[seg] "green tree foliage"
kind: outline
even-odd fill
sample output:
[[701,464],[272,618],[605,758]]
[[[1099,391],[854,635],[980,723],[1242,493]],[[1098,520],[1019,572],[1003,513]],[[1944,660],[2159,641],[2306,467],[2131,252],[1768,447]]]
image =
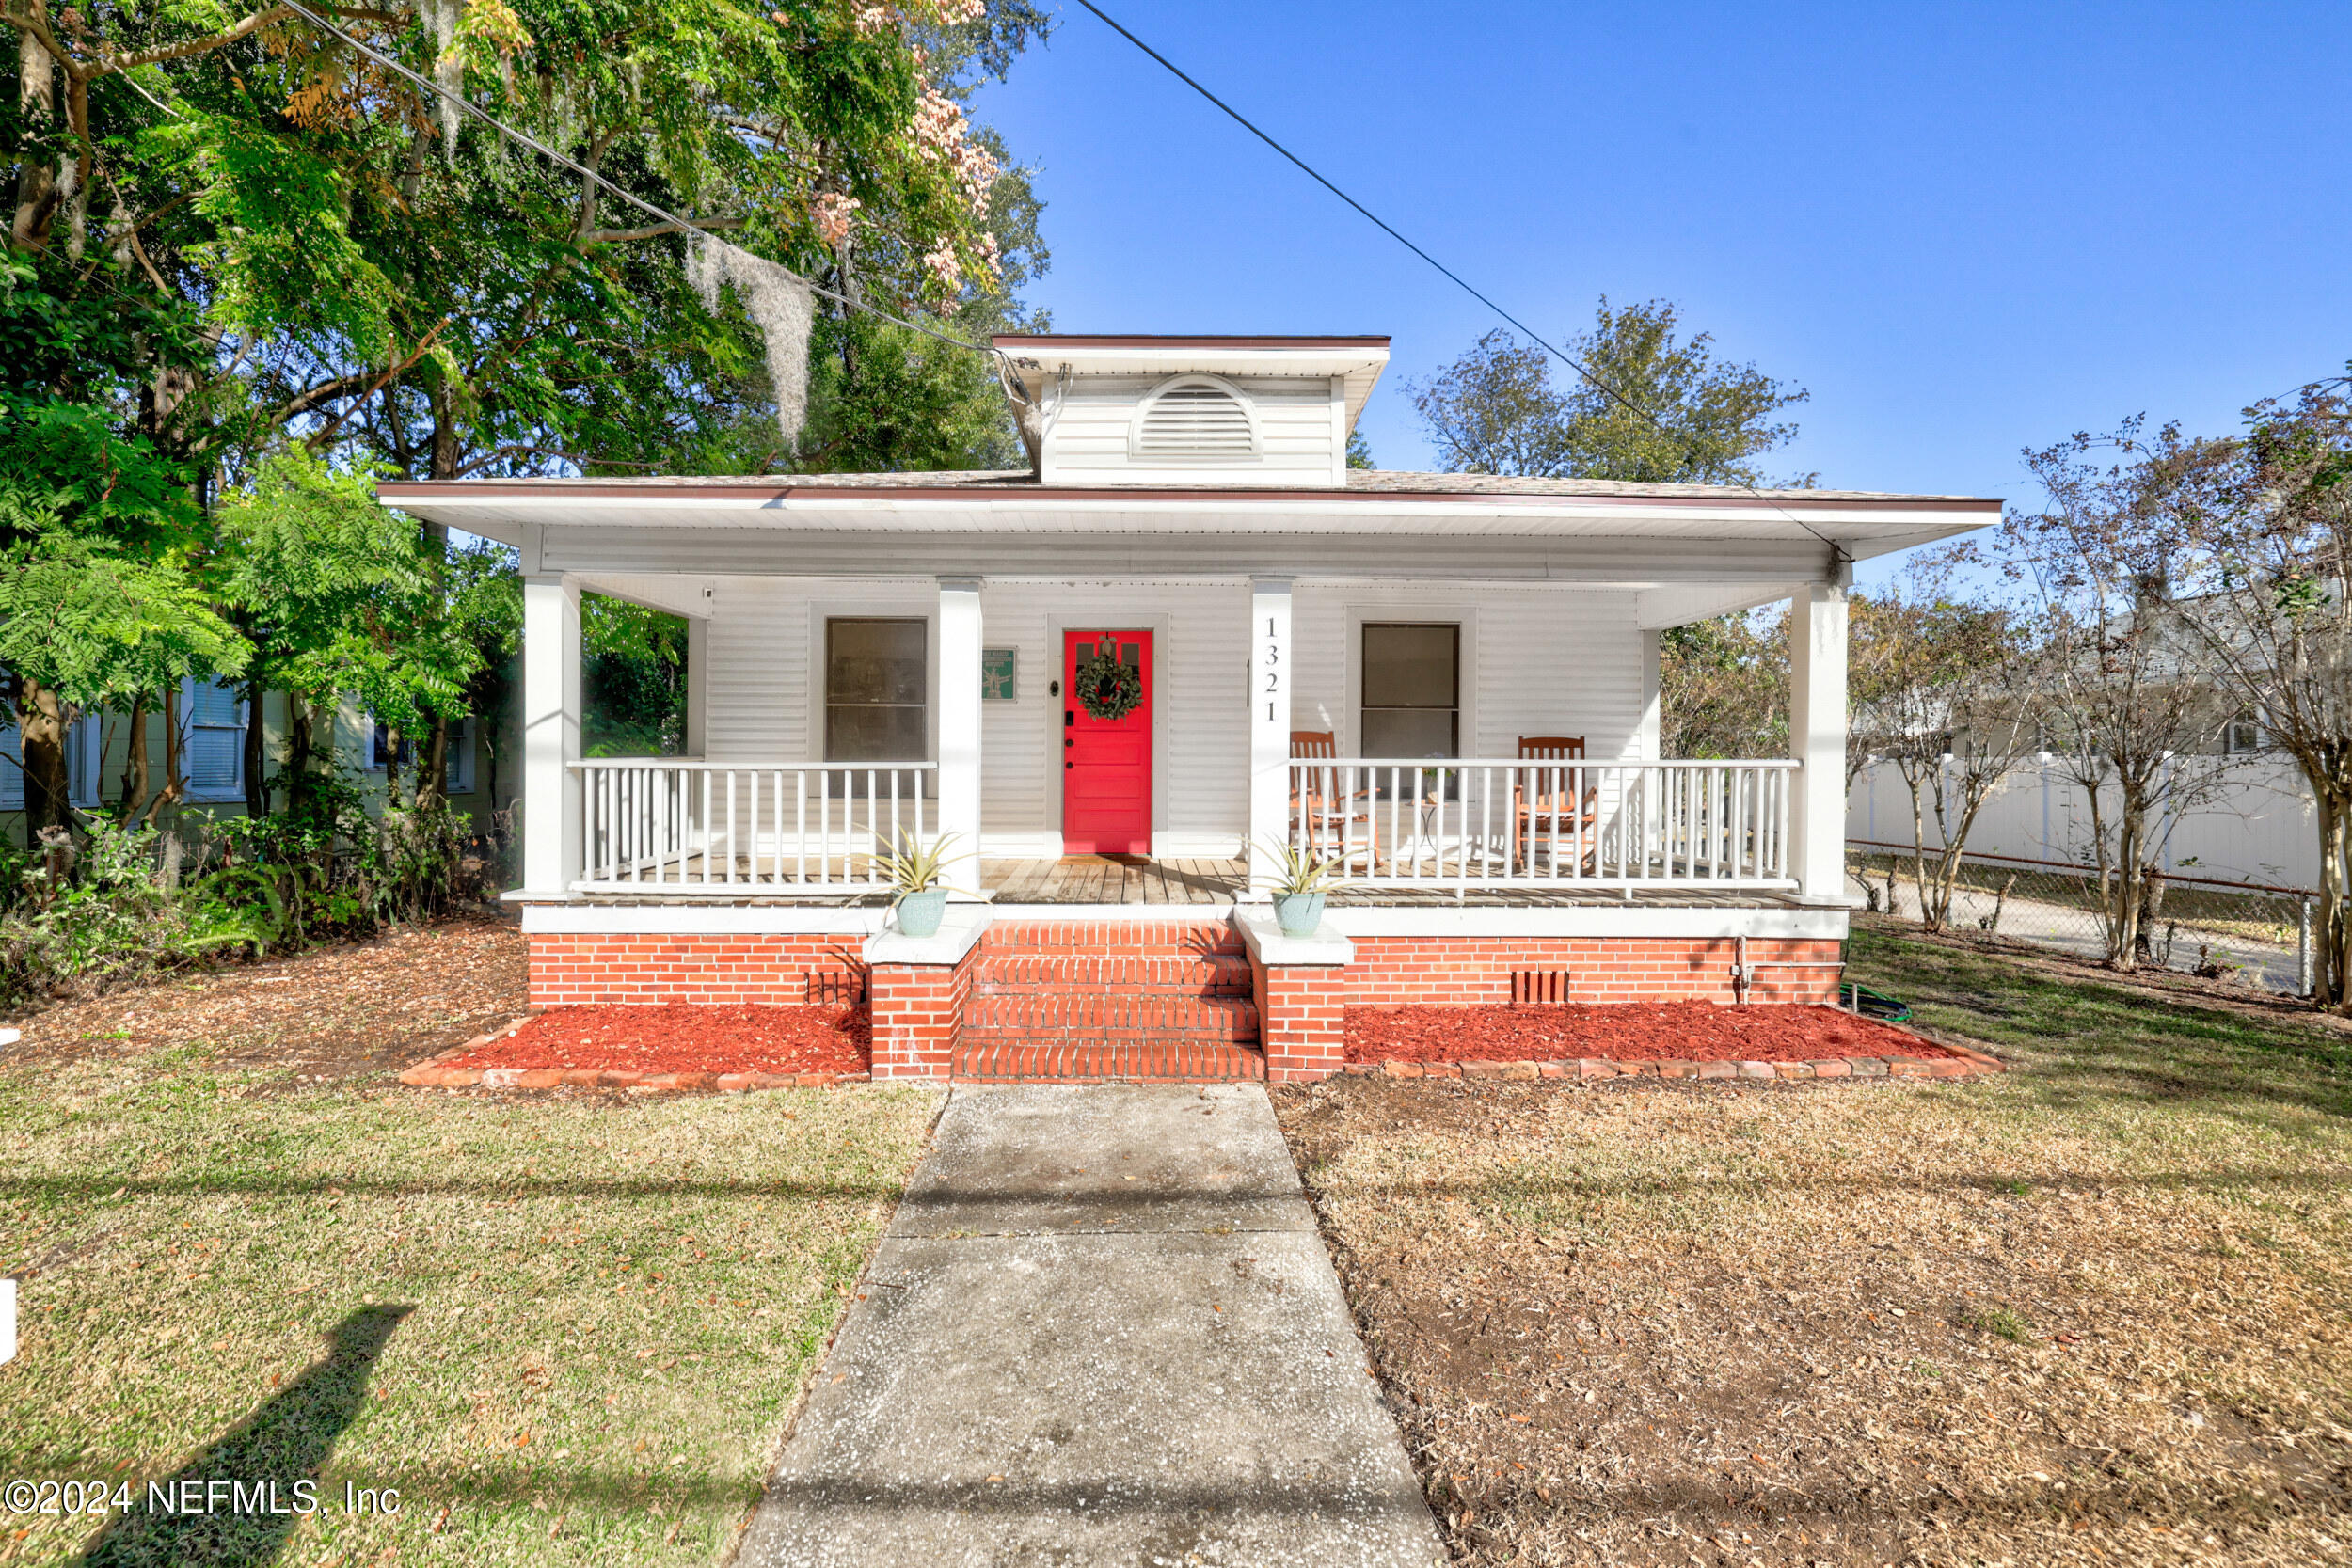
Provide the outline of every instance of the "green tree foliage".
[[[238,468],[293,430],[315,449],[386,461],[408,477],[680,467],[741,450],[728,436],[771,401],[757,332],[730,306],[711,313],[684,283],[679,233],[475,122],[302,20],[266,10],[246,18],[208,6],[62,14],[29,0],[8,11],[24,47],[6,106],[16,167],[13,250],[76,262],[56,284],[71,295],[156,296],[201,315],[210,351],[159,403],[158,438]],[[1000,148],[965,119],[960,101],[1045,28],[1043,13],[1024,0],[919,0],[898,8],[805,0],[744,9],[707,0],[580,8],[558,0],[457,0],[410,12],[337,8],[341,26],[631,190],[847,294],[898,310],[953,314],[1016,283],[1041,261],[1025,180],[1006,177]]]
[[1788,742],[1787,612],[1777,608],[1729,614],[1662,630],[1660,638],[1661,754],[1667,757],[1702,759],[1787,756]]
[[[35,830],[62,828],[71,817],[63,738],[76,717],[101,706],[139,702],[192,674],[236,672],[246,661],[245,644],[215,611],[190,566],[201,542],[202,516],[189,491],[187,469],[102,399],[125,404],[126,356],[136,358],[138,335],[113,332],[103,314],[67,304],[41,288],[39,265],[11,256],[0,279],[0,339],[18,354],[0,390],[0,659],[9,713],[19,732],[28,819]],[[163,326],[151,312],[131,318],[149,329]]]
[[[311,716],[348,692],[398,735],[415,736],[465,708],[467,688],[485,660],[469,622],[453,612],[436,550],[406,522],[375,502],[373,470],[334,471],[297,447],[264,460],[252,485],[230,496],[219,510],[219,590],[246,612],[265,681],[298,704],[288,787],[297,810],[313,796]],[[429,796],[437,786],[429,768],[420,775],[420,789]]]
[[591,756],[676,755],[684,748],[687,685],[688,630],[684,618],[609,596],[590,594],[581,597],[583,751]]
[[[1660,300],[1615,309],[1602,299],[1592,330],[1570,339],[1568,351],[1612,391],[1558,365],[1545,350],[1502,330],[1486,333],[1465,356],[1411,392],[1447,470],[1519,476],[1586,478],[1632,482],[1770,485],[1755,460],[1794,440],[1798,428],[1777,417],[1809,395],[1756,370],[1716,360],[1709,333],[1678,339],[1677,308]],[[1809,474],[1777,483],[1801,488],[1815,481]]]

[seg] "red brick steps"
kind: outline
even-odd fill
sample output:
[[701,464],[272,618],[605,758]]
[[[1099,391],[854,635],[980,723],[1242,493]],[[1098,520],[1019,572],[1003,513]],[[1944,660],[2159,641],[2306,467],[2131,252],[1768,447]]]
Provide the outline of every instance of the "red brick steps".
[[1264,1057],[1255,1047],[1196,1039],[1124,1040],[1092,1044],[1066,1041],[1058,1043],[976,1042],[968,1037],[957,1053],[955,1073],[960,1079],[1085,1082],[1105,1080],[1183,1082],[1263,1081],[1265,1076]]
[[1125,927],[1011,924],[990,931],[964,1010],[953,1072],[966,1079],[1228,1081],[1266,1076],[1249,967],[1231,928],[1221,926]]

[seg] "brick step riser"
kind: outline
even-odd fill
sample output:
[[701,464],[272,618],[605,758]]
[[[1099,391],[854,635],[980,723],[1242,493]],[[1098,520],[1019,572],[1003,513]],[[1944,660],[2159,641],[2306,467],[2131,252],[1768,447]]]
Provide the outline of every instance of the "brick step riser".
[[1110,1079],[1170,1082],[1262,1081],[1266,1074],[1263,1055],[1251,1049],[1190,1042],[1151,1041],[1112,1047],[1056,1045],[966,1045],[958,1051],[953,1069],[957,1077],[985,1080],[1077,1081]]
[[1247,961],[1237,931],[1227,926],[1194,926],[1165,928],[1143,923],[1039,923],[1018,922],[993,927],[984,939],[986,957],[1015,955],[1182,958],[1232,958]]
[[964,1037],[1028,1037],[1052,1040],[1081,1035],[1110,1043],[1143,1037],[1192,1038],[1253,1043],[1260,1036],[1256,1006],[1245,1001],[1210,998],[1078,997],[1053,995],[1024,997],[974,997],[967,1005],[962,1023]]
[[1207,994],[1248,995],[1252,989],[1252,974],[1246,959],[1230,957],[1082,957],[1025,953],[986,958],[976,980],[982,991],[1028,991],[1044,990],[1182,991]]

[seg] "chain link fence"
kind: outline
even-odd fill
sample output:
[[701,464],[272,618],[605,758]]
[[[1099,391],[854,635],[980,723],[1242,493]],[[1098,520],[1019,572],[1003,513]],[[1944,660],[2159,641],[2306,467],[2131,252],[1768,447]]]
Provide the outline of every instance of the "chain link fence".
[[[2140,961],[2297,996],[2311,993],[2311,926],[2317,895],[2312,890],[2167,875],[2150,886],[2153,908],[2143,917]],[[2106,956],[2100,881],[2096,868],[1990,854],[1963,853],[1947,931],[1956,935],[2020,942],[2097,960]],[[1914,850],[1908,846],[1849,840],[1847,847],[1848,891],[1868,910],[1916,922],[1923,917]],[[1939,864],[1932,849],[1925,865],[1931,883]]]

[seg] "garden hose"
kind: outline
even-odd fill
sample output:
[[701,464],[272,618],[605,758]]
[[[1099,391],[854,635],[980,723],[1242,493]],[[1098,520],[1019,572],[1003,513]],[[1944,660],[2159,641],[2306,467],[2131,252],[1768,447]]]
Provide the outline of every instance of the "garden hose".
[[1849,987],[1851,998],[1851,1010],[1859,1015],[1897,1023],[1907,1022],[1912,1017],[1912,1010],[1908,1004],[1856,982],[1850,982]]

